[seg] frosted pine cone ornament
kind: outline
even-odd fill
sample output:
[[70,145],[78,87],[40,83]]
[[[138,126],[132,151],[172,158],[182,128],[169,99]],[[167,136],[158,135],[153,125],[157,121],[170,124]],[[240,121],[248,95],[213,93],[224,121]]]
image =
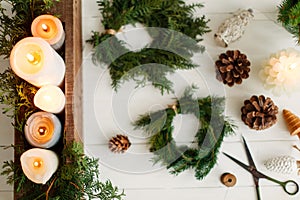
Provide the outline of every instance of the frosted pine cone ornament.
[[271,171],[283,174],[291,174],[299,170],[300,168],[300,163],[299,159],[298,162],[294,157],[290,156],[279,156],[266,160],[264,163],[265,167],[270,171]]
[[294,49],[290,48],[289,49],[280,51],[275,54],[272,54],[268,60],[263,64],[262,68],[259,73],[260,78],[263,80],[265,88],[272,90],[273,94],[279,96],[283,93],[291,94],[294,91],[300,86],[300,53]]
[[219,26],[218,31],[214,34],[214,38],[216,42],[216,43],[223,47],[227,47],[230,43],[234,42],[241,38],[245,31],[246,27],[253,18],[254,17],[252,8],[247,10],[239,10],[231,17],[227,19]]

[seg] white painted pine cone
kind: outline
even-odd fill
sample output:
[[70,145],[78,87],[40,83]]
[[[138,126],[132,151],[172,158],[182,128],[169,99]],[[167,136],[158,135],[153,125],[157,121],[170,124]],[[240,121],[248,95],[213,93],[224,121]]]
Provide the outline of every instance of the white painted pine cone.
[[265,167],[270,171],[271,171],[283,174],[290,174],[296,171],[297,169],[297,162],[295,158],[290,156],[280,156],[273,158],[269,159],[264,162]]

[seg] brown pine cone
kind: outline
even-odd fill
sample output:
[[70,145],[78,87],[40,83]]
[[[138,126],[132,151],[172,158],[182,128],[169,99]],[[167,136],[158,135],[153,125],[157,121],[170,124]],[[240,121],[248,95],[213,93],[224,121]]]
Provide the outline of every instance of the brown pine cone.
[[249,126],[250,128],[258,130],[262,130],[270,127],[277,122],[277,119],[276,114],[278,114],[278,108],[274,103],[269,97],[266,98],[262,95],[258,96],[254,95],[249,99],[251,100],[246,100],[244,101],[244,105],[241,109],[242,114],[241,117],[245,124]]
[[117,153],[124,153],[131,145],[131,144],[127,136],[121,135],[116,135],[116,136],[111,138],[109,141],[109,148],[112,152]]
[[230,87],[234,85],[234,83],[238,84],[242,84],[242,79],[245,79],[249,77],[250,67],[250,61],[248,60],[246,55],[241,53],[239,50],[229,50],[225,52],[227,53],[223,53],[219,56],[219,60],[215,61],[216,73],[216,77],[217,79]]

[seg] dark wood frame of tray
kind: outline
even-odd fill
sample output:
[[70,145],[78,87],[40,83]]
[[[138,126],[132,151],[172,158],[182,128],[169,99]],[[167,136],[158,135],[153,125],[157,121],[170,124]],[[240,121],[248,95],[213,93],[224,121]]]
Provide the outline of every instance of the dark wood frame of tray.
[[[81,96],[82,92],[82,75],[80,69],[82,61],[82,48],[81,25],[81,0],[60,0],[60,2],[56,3],[53,9],[53,13],[58,14],[64,25],[66,35],[65,42],[64,58],[66,66],[66,71],[64,84],[64,88],[66,99],[66,104],[65,109],[63,114],[64,124],[64,133],[65,131],[64,139],[67,143],[74,141],[82,141],[82,106],[81,102],[82,98]],[[15,145],[22,145],[23,143],[20,137],[16,137],[19,133],[15,130]],[[23,194],[17,193],[14,189],[14,199],[18,199]],[[17,155],[15,151],[15,161],[19,162],[20,155]],[[74,88],[76,82],[76,92]],[[76,120],[74,114],[76,112]]]

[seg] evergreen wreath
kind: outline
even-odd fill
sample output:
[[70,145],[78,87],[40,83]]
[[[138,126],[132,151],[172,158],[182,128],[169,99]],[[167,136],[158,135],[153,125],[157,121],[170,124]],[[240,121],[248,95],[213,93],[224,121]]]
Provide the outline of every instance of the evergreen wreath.
[[281,4],[278,6],[279,12],[278,17],[278,21],[281,22],[285,29],[295,36],[296,39],[297,37],[297,43],[299,43],[300,41],[300,1],[298,0],[283,0]]
[[[174,72],[177,69],[188,69],[196,67],[192,62],[191,58],[194,52],[200,52],[204,51],[204,47],[197,44],[201,39],[197,38],[210,31],[207,25],[207,21],[204,16],[200,17],[194,17],[193,12],[196,8],[200,8],[204,5],[198,4],[186,5],[184,1],[180,0],[112,0],[98,0],[97,2],[103,17],[101,21],[104,27],[105,31],[101,33],[94,31],[91,38],[87,42],[91,43],[95,48],[93,59],[94,63],[103,63],[107,65],[112,79],[112,86],[116,91],[119,86],[123,76],[124,80],[132,79],[136,80],[138,76],[142,76],[141,80],[137,81],[138,86],[143,86],[147,81],[151,82],[153,86],[160,89],[163,94],[165,90],[168,92],[172,91],[172,83],[166,78],[166,74]],[[161,30],[146,28],[153,40],[151,44],[138,51],[133,52],[125,46],[124,41],[120,41],[114,34],[122,31],[122,26],[129,24],[134,24],[140,23],[146,27],[153,27],[166,28]],[[157,63],[168,66],[169,68],[158,69],[158,74],[149,68],[136,70],[135,67],[152,63]],[[157,46],[169,47],[166,49],[157,49]],[[187,41],[187,36],[193,38]]]
[[[170,173],[176,175],[188,169],[195,169],[195,177],[199,180],[204,178],[216,164],[218,152],[224,137],[234,133],[235,126],[232,121],[223,115],[225,98],[208,96],[208,97],[196,99],[192,97],[192,87],[185,90],[184,95],[171,106],[163,110],[141,116],[134,124],[135,128],[142,128],[145,132],[151,136],[149,140],[150,147],[149,151],[154,153],[153,163],[160,163],[166,166],[167,169],[170,169]],[[173,119],[178,114],[193,114],[199,121],[200,126],[196,134],[193,143],[197,145],[194,149],[185,145],[178,146],[175,141],[172,135],[173,129]]]

